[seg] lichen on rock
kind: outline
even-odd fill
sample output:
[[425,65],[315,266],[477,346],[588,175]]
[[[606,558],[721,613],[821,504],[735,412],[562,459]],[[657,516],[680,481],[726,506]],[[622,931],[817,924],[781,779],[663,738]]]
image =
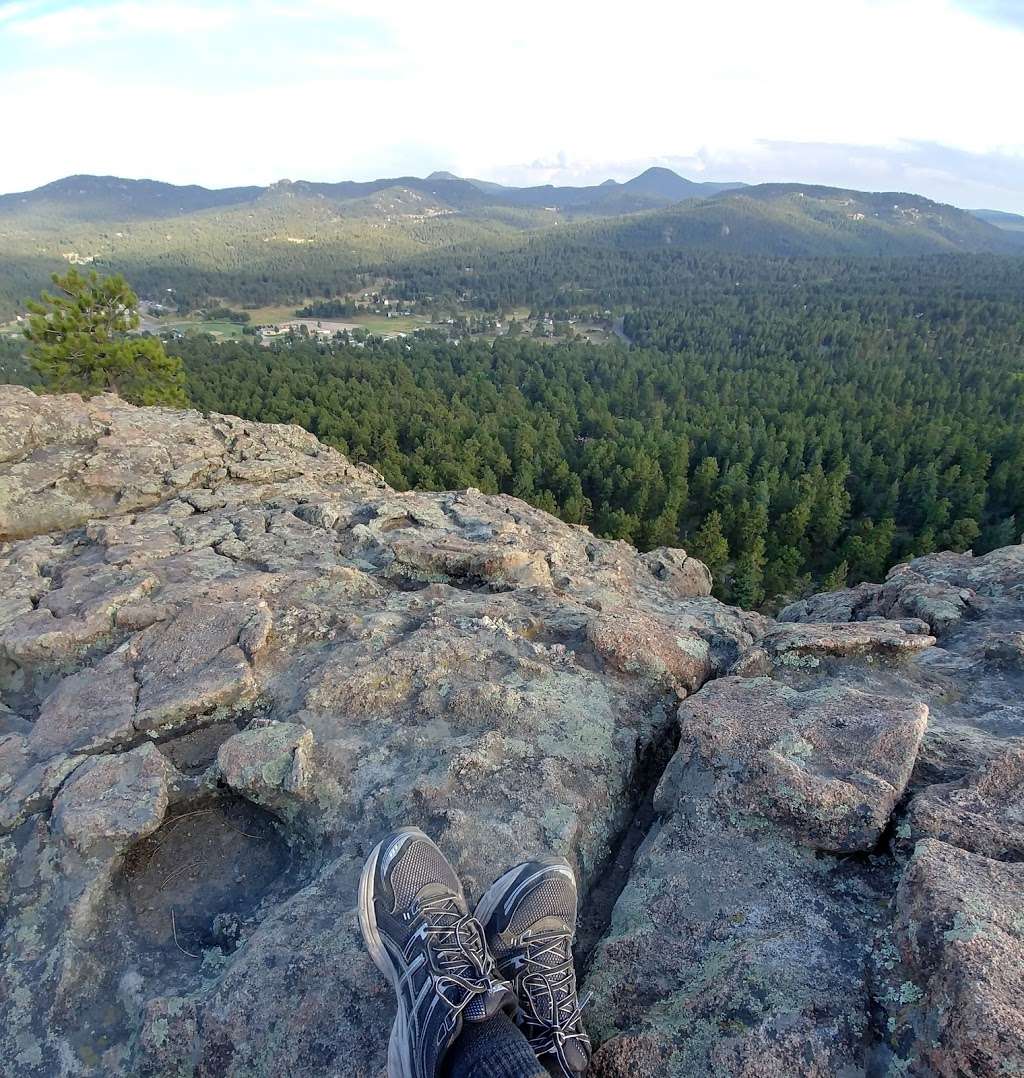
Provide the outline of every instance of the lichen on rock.
[[583,902],[580,971],[596,998],[586,1013],[600,1075],[865,1075],[882,1058],[904,1073],[998,1074],[1018,1035],[1019,758],[1024,731],[1024,549],[918,558],[880,583],[800,601],[778,621],[713,600],[708,569],[679,548],[640,553],[510,498],[472,491],[399,493],[302,430],[195,412],[132,407],[114,398],[45,397],[0,386],[0,1058],[12,1076],[380,1075],[386,1057],[391,995],[362,948],[353,905],[360,864],[384,831],[406,823],[426,827],[451,857],[472,898],[514,862],[546,853],[565,855],[578,871]]

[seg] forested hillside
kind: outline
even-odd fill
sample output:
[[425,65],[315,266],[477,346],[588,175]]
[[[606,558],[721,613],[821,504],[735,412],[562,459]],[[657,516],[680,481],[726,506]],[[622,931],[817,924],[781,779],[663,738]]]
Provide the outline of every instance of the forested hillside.
[[856,296],[875,278],[882,278],[906,297],[927,297],[953,289],[965,289],[974,296],[1009,297],[1019,285],[1019,259],[969,255],[922,256],[915,258],[798,258],[764,255],[749,257],[647,244],[634,227],[587,225],[555,235],[530,235],[508,250],[434,250],[390,268],[395,294],[412,302],[430,298],[467,303],[492,312],[523,304],[557,313],[596,308],[621,312],[639,308],[671,306],[679,297],[688,302],[716,303],[736,290],[748,297],[747,303],[773,303],[789,289],[805,289],[817,286],[837,294],[846,289]]
[[[736,257],[883,257],[937,253],[1024,253],[1024,233],[1001,228],[966,211],[910,194],[861,192],[805,185],[693,183],[666,169],[652,169],[626,182],[584,187],[507,187],[443,174],[343,183],[289,182],[216,191],[111,177],[73,176],[30,192],[0,196],[0,322],[23,310],[25,299],[43,288],[50,273],[86,263],[105,273],[124,273],[143,297],[169,299],[185,312],[215,300],[252,307],[332,297],[384,276],[414,285],[432,265],[445,268],[431,287],[447,294],[459,275],[472,279],[492,267],[537,256],[545,267],[570,261],[581,248],[596,254],[613,250],[658,258],[665,254]],[[560,290],[605,302],[608,280],[581,267],[557,282]]]
[[935,549],[988,549],[1014,540],[1024,519],[1024,264],[1017,260],[935,259],[885,264],[714,263],[675,281],[675,295],[653,291],[653,303],[628,315],[624,324],[634,348],[512,341],[454,344],[436,335],[368,345],[293,343],[266,350],[255,345],[178,342],[189,372],[190,393],[197,405],[270,421],[298,422],[346,453],[378,466],[392,484],[440,489],[470,485],[516,494],[565,518],[646,547],[677,543],[694,551],[716,571],[719,594],[745,605],[799,592],[819,580],[831,584],[878,577],[897,559]]

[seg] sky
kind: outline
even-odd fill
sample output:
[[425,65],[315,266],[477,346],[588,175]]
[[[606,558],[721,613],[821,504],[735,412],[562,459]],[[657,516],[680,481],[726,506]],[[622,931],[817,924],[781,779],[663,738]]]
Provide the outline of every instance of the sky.
[[665,165],[693,179],[812,182],[863,189],[912,191],[958,205],[1024,212],[1024,0],[731,0],[727,3],[633,0],[629,5],[550,0],[496,4],[474,0],[147,0],[0,0],[0,192],[26,190],[69,174],[96,173],[218,187],[291,179],[338,180],[426,174],[436,169],[518,185],[624,180],[651,165]]

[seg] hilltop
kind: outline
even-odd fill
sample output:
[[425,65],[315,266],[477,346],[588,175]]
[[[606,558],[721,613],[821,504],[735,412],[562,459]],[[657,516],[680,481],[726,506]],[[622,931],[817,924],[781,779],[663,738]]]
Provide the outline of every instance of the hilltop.
[[594,1078],[659,1078],[667,1074],[1012,1074],[1024,1068],[1020,981],[1024,766],[1024,547],[916,558],[877,583],[803,599],[774,620],[714,601],[707,567],[677,548],[640,553],[508,497],[465,491],[402,494],[300,429],[195,412],[132,408],[115,398],[38,397],[25,388],[0,387],[0,782],[0,1049],[11,1077],[144,1075],[247,1075],[369,1078],[383,1069],[392,998],[360,945],[353,900],[361,861],[385,829],[420,824],[441,843],[473,897],[513,861],[546,852],[568,856],[580,877],[584,909],[575,958],[592,1001],[584,1016],[596,1046]]
[[751,256],[835,257],[840,256],[907,256],[953,252],[1024,254],[1024,245],[1018,238],[967,211],[911,194],[896,192],[871,193],[812,185],[790,184],[764,184],[718,193],[705,199],[613,223],[604,232],[613,243],[633,247],[675,247]]
[[0,217],[7,219],[47,217],[51,223],[76,221],[112,223],[177,216],[216,207],[235,205],[255,200],[265,189],[257,187],[248,187],[213,190],[195,185],[181,186],[150,180],[132,180],[109,176],[76,175],[64,178],[30,191],[0,195]]

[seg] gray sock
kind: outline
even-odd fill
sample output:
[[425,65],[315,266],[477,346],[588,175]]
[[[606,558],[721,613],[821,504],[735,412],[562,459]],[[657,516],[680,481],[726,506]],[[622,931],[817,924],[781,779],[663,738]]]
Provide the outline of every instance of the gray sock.
[[464,1021],[461,1034],[449,1051],[445,1064],[445,1078],[548,1078],[548,1072],[538,1061],[527,1039],[507,1014],[500,1012],[484,1022]]

